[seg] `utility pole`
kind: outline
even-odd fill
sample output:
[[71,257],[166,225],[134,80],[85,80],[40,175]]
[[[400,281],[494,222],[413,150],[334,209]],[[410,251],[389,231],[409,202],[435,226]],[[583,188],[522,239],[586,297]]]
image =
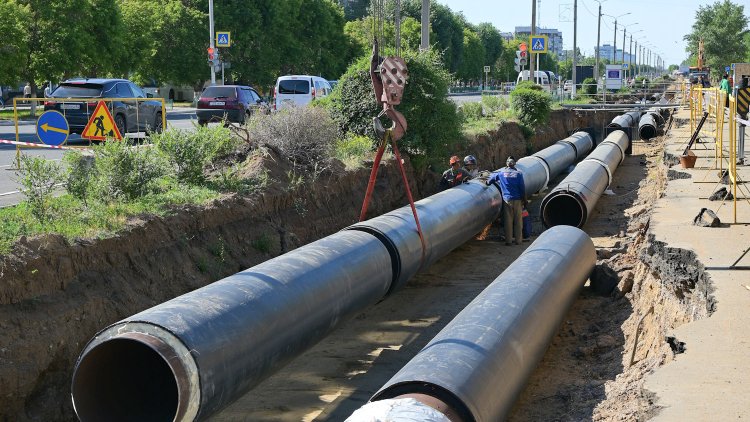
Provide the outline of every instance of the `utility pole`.
[[[214,21],[213,4],[213,0],[209,0],[209,31],[210,43],[209,45],[212,50],[216,52],[214,41]],[[214,62],[210,62],[211,74],[211,85],[216,85],[216,76]]]
[[599,64],[600,58],[600,45],[601,23],[601,19],[602,15],[601,10],[601,2],[599,2],[598,24],[597,35],[597,41],[595,59],[595,79],[598,87],[600,76]]
[[628,60],[629,65],[628,74],[629,78],[633,78],[634,73],[633,72],[633,39],[633,35],[632,32],[630,36],[629,51],[629,62]]
[[[529,79],[535,82],[536,76],[534,72],[536,59],[536,55],[533,52],[533,45],[529,41],[529,50],[530,54],[529,67]],[[531,34],[532,38],[536,33],[536,0],[532,0],[532,13]]]
[[571,90],[571,94],[574,99],[576,96],[576,89],[577,63],[577,0],[574,0],[574,26],[573,49],[572,72],[572,77],[573,81]]
[[622,51],[623,49],[622,58],[622,63],[626,62],[625,61],[624,59],[625,47],[626,31],[627,27],[623,25],[623,34]]
[[429,28],[430,24],[429,20],[430,8],[430,0],[422,0],[421,19],[421,39],[420,50],[423,51],[429,49]]
[[616,64],[616,52],[617,28],[617,20],[615,17],[614,24],[614,30],[613,53],[613,57],[612,64]]

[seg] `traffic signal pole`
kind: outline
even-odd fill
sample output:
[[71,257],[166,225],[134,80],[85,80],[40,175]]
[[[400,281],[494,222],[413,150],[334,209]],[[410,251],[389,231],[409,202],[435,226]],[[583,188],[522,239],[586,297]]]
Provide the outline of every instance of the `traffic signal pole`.
[[[535,62],[536,58],[533,52],[533,46],[532,50],[529,56],[529,79],[526,80],[531,80],[535,82],[536,75],[534,73],[535,66]],[[532,39],[536,32],[536,0],[532,0],[532,16],[531,35]]]
[[[216,50],[214,42],[214,21],[213,4],[213,0],[209,0],[209,31],[210,41],[209,48],[211,52],[215,55],[217,50]],[[213,60],[210,61],[211,77],[211,85],[216,85],[216,78],[214,62]]]

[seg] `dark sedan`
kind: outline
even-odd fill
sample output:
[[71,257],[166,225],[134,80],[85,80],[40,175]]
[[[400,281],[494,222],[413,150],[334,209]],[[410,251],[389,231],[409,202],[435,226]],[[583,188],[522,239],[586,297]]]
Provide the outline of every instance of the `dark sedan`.
[[268,112],[268,105],[261,99],[259,95],[252,87],[240,85],[217,85],[207,87],[203,92],[198,102],[196,112],[199,124],[204,125],[213,120],[217,121],[222,120],[238,123],[244,123],[247,116],[257,111]]
[[[163,128],[162,111],[162,102],[146,99],[152,97],[146,95],[139,87],[129,80],[121,79],[75,79],[61,83],[51,94],[45,103],[44,110],[56,110],[65,115],[70,127],[71,133],[82,133],[97,105],[97,99],[117,98],[138,99],[106,102],[113,119],[121,134],[141,132],[161,132]],[[65,100],[77,98],[92,99],[92,101],[81,102]]]

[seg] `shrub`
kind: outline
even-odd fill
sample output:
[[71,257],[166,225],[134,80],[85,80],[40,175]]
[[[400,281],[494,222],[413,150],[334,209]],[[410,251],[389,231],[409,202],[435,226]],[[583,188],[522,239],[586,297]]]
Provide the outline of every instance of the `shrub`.
[[478,102],[468,102],[463,104],[459,108],[460,112],[462,116],[465,121],[473,121],[480,120],[483,116],[483,108],[482,103]]
[[155,154],[152,148],[134,145],[132,141],[126,138],[121,141],[109,141],[94,148],[95,162],[95,182],[92,189],[101,199],[108,201],[125,199],[131,200],[141,197],[159,190],[159,180],[168,174],[167,166],[160,154]]
[[552,98],[548,93],[523,87],[519,88],[518,87],[511,92],[511,101],[514,109],[521,123],[531,128],[544,123],[549,116],[551,110]]
[[16,181],[22,186],[19,189],[22,194],[26,196],[31,213],[38,221],[43,222],[50,218],[49,211],[53,191],[61,173],[60,165],[54,162],[39,157],[35,157],[23,154],[20,159],[20,168],[15,174],[20,178]]
[[537,84],[532,81],[521,81],[516,85],[515,89],[531,89],[537,91],[543,91],[543,90],[542,86]]
[[319,107],[291,107],[272,114],[266,115],[257,113],[253,115],[249,123],[250,142],[261,144],[266,144],[276,148],[296,166],[309,170],[321,170],[326,166],[320,166],[328,161],[333,150],[334,144],[338,137],[337,127],[326,109]]
[[[403,57],[407,64],[410,76],[404,91],[404,97],[397,109],[405,116],[408,126],[406,134],[399,142],[399,147],[408,154],[435,157],[443,157],[448,151],[448,146],[460,140],[460,130],[461,122],[454,103],[447,96],[451,76],[443,66],[440,55],[433,50],[421,52],[404,51]],[[333,118],[342,133],[350,132],[375,138],[372,119],[382,111],[375,100],[369,73],[369,57],[362,57],[352,65],[340,79],[339,85],[327,103]],[[390,126],[390,122],[383,118],[383,126]]]
[[191,184],[201,184],[205,182],[204,167],[214,161],[217,157],[228,153],[236,147],[237,140],[231,136],[229,130],[220,126],[214,127],[199,127],[193,132],[177,130],[168,130],[160,134],[155,134],[150,137],[155,146],[165,157],[174,170],[180,182]]
[[509,104],[507,99],[501,96],[493,95],[483,95],[482,98],[481,103],[483,107],[486,111],[486,114],[494,116],[505,110],[509,109]]
[[374,147],[374,140],[366,136],[363,136],[350,133],[345,137],[336,141],[335,146],[334,156],[338,159],[346,164],[347,168],[356,168],[361,161],[369,154],[371,153]]
[[596,80],[593,78],[584,78],[583,83],[582,90],[584,94],[591,96],[595,95],[597,91]]
[[75,198],[80,200],[87,207],[91,191],[92,182],[95,176],[95,167],[93,157],[85,155],[79,151],[72,151],[65,154],[63,159],[66,165],[67,170],[65,186],[68,193]]

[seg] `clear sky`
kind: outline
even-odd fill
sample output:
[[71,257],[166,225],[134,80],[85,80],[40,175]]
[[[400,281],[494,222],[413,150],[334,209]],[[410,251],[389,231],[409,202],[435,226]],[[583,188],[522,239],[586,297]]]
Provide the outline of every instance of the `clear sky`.
[[[680,64],[687,56],[683,37],[690,32],[699,5],[713,4],[714,0],[605,0],[602,2],[602,13],[616,17],[627,13],[631,14],[618,18],[617,37],[617,47],[621,49],[623,33],[622,24],[627,25],[626,47],[629,46],[631,30],[634,42],[638,37],[655,52],[665,60],[666,64]],[[462,12],[469,22],[476,24],[483,22],[490,22],[502,32],[513,32],[515,26],[531,26],[532,0],[436,0],[456,12]],[[537,4],[539,18],[537,22],[537,26],[558,29],[563,33],[563,42],[565,50],[571,50],[573,46],[573,0],[535,0]],[[587,56],[594,55],[597,36],[597,19],[599,3],[594,0],[578,0],[578,25],[577,46]],[[612,44],[614,36],[614,18],[602,15],[601,34],[601,44]],[[735,3],[745,4],[746,13],[750,13],[750,0],[734,0]]]

